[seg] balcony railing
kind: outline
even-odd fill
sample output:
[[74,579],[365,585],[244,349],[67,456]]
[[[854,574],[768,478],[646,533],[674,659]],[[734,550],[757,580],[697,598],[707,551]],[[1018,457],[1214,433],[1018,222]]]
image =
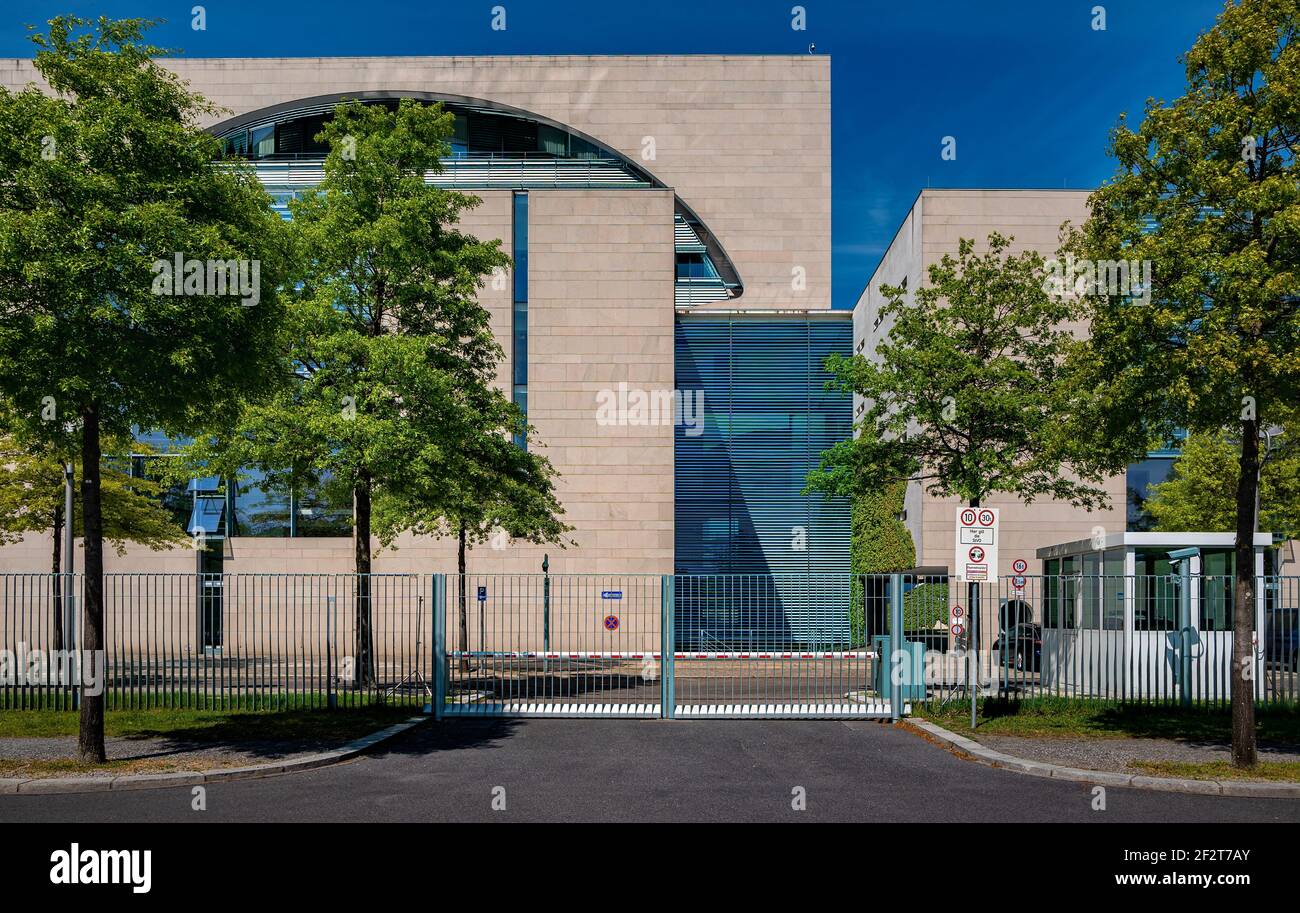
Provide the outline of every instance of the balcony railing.
[[[442,158],[442,172],[426,172],[426,181],[432,185],[460,189],[594,188],[634,189],[651,187],[650,182],[617,158],[561,158],[543,153],[468,153]],[[324,175],[322,155],[287,154],[249,160],[261,183],[270,191],[283,193],[309,188],[319,183]]]

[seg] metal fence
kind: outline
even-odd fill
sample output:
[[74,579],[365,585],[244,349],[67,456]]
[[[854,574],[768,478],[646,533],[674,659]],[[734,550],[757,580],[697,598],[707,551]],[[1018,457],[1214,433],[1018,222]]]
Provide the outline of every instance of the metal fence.
[[[1231,698],[1233,579],[1224,577],[1118,576],[1009,577],[980,584],[978,601],[966,583],[913,575],[415,575],[107,574],[104,581],[104,654],[89,670],[102,681],[110,709],[162,706],[275,708],[399,701],[451,715],[680,717],[877,717],[902,715],[910,702],[989,695],[1014,700],[1037,697],[1223,704]],[[67,662],[67,652],[80,645],[84,581],[80,575],[0,574],[0,708],[70,708],[76,702],[78,664]],[[1247,669],[1261,704],[1300,700],[1300,578],[1259,578],[1253,659]]]
[[[1124,702],[1171,702],[1226,705],[1230,700],[1234,667],[1232,653],[1235,579],[1228,575],[1006,577],[981,587],[988,595],[981,598],[978,646],[981,691],[1010,699],[1050,696]],[[1300,604],[1300,577],[1257,577],[1251,661],[1236,672],[1253,683],[1257,703],[1295,703],[1300,696],[1297,608]]]
[[272,708],[364,703],[380,699],[423,704],[430,700],[433,650],[430,626],[430,577],[411,575],[105,574],[104,583],[103,657],[72,653],[84,645],[81,616],[85,582],[82,575],[0,575],[0,707],[71,709],[76,700],[78,674],[88,686],[101,681],[109,709],[161,706]]

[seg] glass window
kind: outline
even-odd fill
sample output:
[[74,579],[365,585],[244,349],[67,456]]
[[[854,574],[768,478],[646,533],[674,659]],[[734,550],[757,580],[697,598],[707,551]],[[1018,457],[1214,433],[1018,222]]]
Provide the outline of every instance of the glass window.
[[1122,551],[1113,550],[1105,553],[1103,564],[1102,607],[1102,624],[1104,630],[1124,630],[1125,596],[1125,568],[1124,555]]
[[1145,503],[1151,493],[1150,488],[1167,480],[1174,462],[1174,457],[1170,456],[1152,457],[1129,465],[1126,475],[1127,509],[1127,531],[1150,531],[1154,525],[1153,518],[1145,511]]
[[241,473],[241,481],[235,494],[232,535],[260,537],[287,537],[291,535],[290,511],[291,500],[286,486],[269,483],[264,472],[257,470],[246,470]]
[[451,142],[451,146],[452,154],[462,156],[468,154],[468,125],[466,115],[455,115],[453,135]]
[[1168,631],[1177,629],[1179,595],[1177,581],[1172,575],[1172,565],[1166,551],[1157,549],[1137,549],[1135,557],[1135,607],[1134,628],[1140,631]]
[[225,499],[224,497],[199,497],[195,499],[187,531],[191,536],[200,537],[224,536],[225,532],[224,521]]
[[255,128],[250,131],[250,138],[253,156],[258,158],[275,154],[275,130],[274,125],[267,125],[262,127]]
[[513,279],[513,302],[524,302],[528,301],[528,193],[515,193],[513,200],[513,239],[512,250],[514,262]]
[[352,535],[352,509],[350,492],[343,486],[334,483],[328,474],[324,474],[319,485],[306,488],[294,497],[294,534],[301,537],[339,537]]
[[1202,550],[1202,570],[1199,615],[1199,628],[1203,631],[1230,631],[1233,626],[1234,587],[1235,581],[1235,554],[1231,549],[1218,550]]
[[717,273],[711,261],[706,254],[698,252],[677,253],[676,260],[676,274],[678,278],[717,278]]

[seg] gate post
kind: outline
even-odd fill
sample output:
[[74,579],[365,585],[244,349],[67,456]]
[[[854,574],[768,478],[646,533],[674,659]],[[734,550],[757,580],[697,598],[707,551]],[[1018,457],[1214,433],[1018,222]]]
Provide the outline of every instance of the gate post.
[[435,720],[441,720],[444,715],[447,690],[446,633],[446,574],[434,574],[432,578],[432,597],[430,601],[433,615],[433,655],[432,668],[434,680],[433,713]]
[[903,578],[901,574],[890,574],[890,655],[886,669],[887,680],[889,685],[890,708],[892,721],[897,722],[901,719],[902,695],[903,690],[895,679],[899,670],[896,666],[903,648],[903,627],[904,623],[903,598]]
[[675,719],[675,670],[674,591],[675,577],[671,575],[663,575],[661,579],[661,643],[660,647],[661,659],[660,667],[661,683],[661,718],[668,719]]

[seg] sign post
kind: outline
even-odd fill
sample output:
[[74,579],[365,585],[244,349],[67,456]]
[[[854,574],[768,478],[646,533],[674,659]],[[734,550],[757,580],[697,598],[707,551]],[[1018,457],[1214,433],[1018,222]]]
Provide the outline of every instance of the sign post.
[[969,625],[969,683],[971,699],[971,729],[977,727],[977,704],[979,681],[978,652],[979,648],[981,609],[979,583],[996,578],[998,563],[999,529],[999,509],[971,505],[955,509],[955,577],[968,583]]

